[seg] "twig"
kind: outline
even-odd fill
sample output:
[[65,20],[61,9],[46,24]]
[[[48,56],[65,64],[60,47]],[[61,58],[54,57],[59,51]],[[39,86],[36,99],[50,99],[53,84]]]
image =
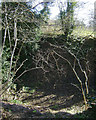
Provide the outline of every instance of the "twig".
[[[73,53],[66,49],[68,48],[66,47],[64,47],[67,51],[69,54],[73,56],[78,63],[80,69],[83,74],[84,72],[85,77],[86,81],[85,79],[86,92],[88,94],[89,94],[88,85],[88,79],[86,71],[84,71],[81,65],[79,60]],[[64,50],[61,46],[54,45],[50,43],[51,46]],[[75,67],[72,67],[71,63],[67,60],[68,59],[62,58],[64,59],[68,62],[72,69],[75,70]],[[78,78],[78,80],[79,80],[79,79]]]
[[[11,81],[13,79],[16,74],[23,65],[27,60],[28,59],[24,60],[21,64],[17,69],[14,74],[11,78]],[[4,85],[4,86],[2,86],[2,90],[4,87],[5,86],[6,86],[7,85],[9,81],[7,81]]]
[[75,86],[77,88],[81,91],[81,89],[75,84],[71,83],[71,85]]
[[24,42],[23,42],[19,50],[16,61],[15,60],[14,70],[15,72],[17,62],[19,58],[21,50],[22,50],[22,45],[23,47]]
[[51,54],[55,61],[57,69],[59,70],[59,67],[56,59],[54,55],[53,54],[55,53],[51,52]]
[[[11,87],[13,83],[17,80],[24,74],[27,72],[32,71],[30,70],[42,69],[44,68],[41,67],[35,67],[37,68],[33,68],[26,70],[20,74],[17,78],[12,81],[12,83],[11,83],[6,87],[8,88],[4,88],[6,89],[0,94],[0,96],[5,93],[6,90]],[[11,79],[12,79],[12,78],[11,77]]]
[[44,1],[46,2],[41,2],[36,5],[33,7],[31,8],[34,9],[39,5],[45,3],[54,3],[52,2],[48,2]]
[[75,75],[79,82],[81,86],[82,93],[84,100],[85,105],[85,109],[87,109],[87,102],[85,94],[83,87],[82,82],[79,77],[76,71],[72,66],[71,64],[67,59],[60,55],[56,52],[54,51],[55,54],[67,62],[71,67]]

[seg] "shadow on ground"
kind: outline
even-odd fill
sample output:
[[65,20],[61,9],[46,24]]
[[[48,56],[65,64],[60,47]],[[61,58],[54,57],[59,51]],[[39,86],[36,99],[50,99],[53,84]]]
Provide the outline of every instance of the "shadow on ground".
[[23,119],[27,118],[25,119],[38,118],[62,118],[62,115],[63,115],[65,117],[71,116],[72,115],[65,112],[62,112],[62,113],[61,115],[61,111],[60,113],[56,114],[53,114],[49,112],[47,112],[43,114],[38,111],[39,110],[32,108],[34,109],[30,108],[29,108],[23,105],[12,104],[4,102],[2,102],[2,117],[1,115],[2,119],[3,120],[8,120],[12,119],[10,120],[17,119],[21,119],[25,118]]
[[73,118],[88,119],[86,118],[95,119],[96,117],[96,113],[95,115],[96,111],[96,106],[92,108],[89,108],[88,110],[78,114],[74,114],[74,115],[67,112],[61,112],[61,111],[56,113],[52,113],[49,111],[45,111],[47,112],[43,113],[39,111],[37,110],[39,109],[33,108],[29,108],[28,106],[22,105],[13,104],[4,102],[2,102],[2,120],[8,120],[21,119],[25,119],[40,118]]

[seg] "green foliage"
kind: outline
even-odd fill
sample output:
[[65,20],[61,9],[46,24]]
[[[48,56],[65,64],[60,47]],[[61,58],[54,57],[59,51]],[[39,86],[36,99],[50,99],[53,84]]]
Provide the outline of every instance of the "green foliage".
[[[11,56],[10,49],[6,47],[3,49],[2,60],[2,84],[6,82],[8,79],[9,78],[10,79],[9,75],[10,71],[10,58]],[[11,76],[13,74],[11,71]],[[9,79],[9,81],[10,81],[10,80]]]
[[[32,55],[31,57],[35,55],[33,54],[39,49],[39,45],[38,43],[40,39],[41,31],[39,28],[40,22],[39,24],[39,20],[36,16],[35,17],[33,12],[29,10],[30,6],[26,3],[15,3],[12,2],[8,3],[2,3],[2,9],[3,13],[2,16],[2,20],[4,24],[2,24],[3,29],[2,34],[2,38],[6,37],[2,57],[2,74],[3,78],[2,83],[4,83],[8,81],[8,85],[13,82],[13,78],[15,78],[19,76],[23,71],[24,70],[31,67],[32,63],[29,61],[33,61],[30,58],[30,54]],[[15,17],[17,21],[17,27],[16,25],[17,31],[17,40],[18,38],[16,49],[15,47],[14,34],[14,21]],[[28,59],[28,62],[22,66],[23,69],[20,68],[20,72],[16,73],[15,73],[16,71],[20,66],[25,59]],[[13,57],[13,58],[11,62],[12,55],[13,53]],[[7,33],[6,35],[5,33],[5,29]],[[10,62],[11,63],[12,62],[12,66],[11,66]],[[29,64],[27,63],[31,63],[31,65]],[[8,28],[8,29],[5,28],[9,27]],[[15,49],[15,51],[14,51],[14,47]],[[9,29],[9,34],[8,32]],[[13,88],[14,90],[14,87]]]
[[86,58],[86,56],[88,52],[93,50],[94,48],[94,38],[95,40],[94,36],[93,38],[88,37],[90,38],[86,37],[80,37],[71,35],[69,36],[68,37],[67,41],[65,41],[65,45],[67,48],[69,50],[76,55],[76,57],[80,59],[85,58]]
[[9,112],[11,113],[12,112],[9,108]]
[[44,3],[43,8],[40,12],[40,15],[42,19],[46,22],[48,21],[49,17],[48,15],[50,14],[50,10],[48,6],[48,3]]
[[59,106],[57,105],[55,105],[50,108],[54,109],[58,109]]
[[18,104],[22,104],[22,102],[18,100],[10,100],[10,103]]
[[96,106],[96,97],[94,96],[88,95],[87,97],[88,103],[91,107]]
[[62,30],[64,33],[65,38],[67,39],[67,36],[71,34],[75,26],[74,23],[74,9],[77,3],[78,2],[69,2],[69,0],[67,0],[67,4],[66,2],[67,6],[66,4],[66,10],[62,4],[62,7],[60,9],[60,16],[59,14],[61,23]]
[[35,113],[38,111],[34,110],[31,112]]
[[28,92],[32,93],[35,93],[36,91],[37,90],[33,89]]

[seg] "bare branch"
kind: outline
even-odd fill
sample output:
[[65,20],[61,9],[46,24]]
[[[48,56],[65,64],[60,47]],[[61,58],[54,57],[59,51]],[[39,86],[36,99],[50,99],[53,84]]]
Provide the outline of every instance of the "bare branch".
[[[13,85],[16,80],[17,80],[23,75],[27,72],[38,69],[44,69],[41,67],[35,67],[37,68],[33,68],[26,70],[23,72],[15,79],[7,86],[8,87],[4,89],[4,90],[0,95],[0,96],[5,93],[5,91]],[[13,78],[12,76],[11,81]]]
[[[15,43],[14,47],[11,58],[10,65],[10,71],[11,73],[12,64],[15,51],[17,44],[18,39],[17,38],[17,20],[15,14],[14,17],[14,39]],[[17,10],[16,8],[15,13]]]
[[25,59],[17,69],[15,73],[15,75],[18,71],[24,64],[28,59],[26,59],[26,61]]
[[[74,69],[74,67],[72,67],[71,63],[67,59],[57,53],[56,51],[53,50],[54,53],[58,56],[67,62],[70,66],[72,69],[78,81],[78,80],[81,86],[82,94],[83,95],[84,101],[85,102],[85,109],[87,109],[87,100],[86,99],[85,93],[83,87],[81,79],[79,77],[75,69]],[[89,88],[87,87],[87,84],[86,85],[87,88]],[[74,56],[74,54],[72,54]],[[78,66],[81,67],[81,66]],[[87,92],[89,92],[87,91]],[[75,56],[76,57],[76,56]],[[82,69],[81,69],[82,70]],[[87,83],[87,82],[86,83]],[[87,89],[88,90],[88,89]]]
[[57,69],[59,70],[58,62],[57,61],[55,57],[53,52],[51,52],[51,54],[55,61]]
[[[63,47],[67,50],[68,54],[69,52],[71,56],[72,55],[78,63],[80,69],[83,74],[84,72],[85,77],[86,81],[85,79],[86,92],[88,94],[89,93],[88,86],[88,79],[86,71],[84,70],[83,69],[78,58],[75,56],[77,55],[75,55],[65,47]],[[78,76],[75,70],[75,65],[73,68],[71,64],[67,59],[63,58],[64,59],[66,60],[71,67],[75,74],[80,83],[81,83],[81,81]],[[50,44],[51,46],[64,50],[61,46],[57,46],[52,44]],[[59,55],[61,58],[63,57]]]
[[34,9],[38,6],[38,5],[46,3],[54,3],[52,2],[48,2],[44,1],[46,2],[41,2],[36,5],[33,7],[31,8]]

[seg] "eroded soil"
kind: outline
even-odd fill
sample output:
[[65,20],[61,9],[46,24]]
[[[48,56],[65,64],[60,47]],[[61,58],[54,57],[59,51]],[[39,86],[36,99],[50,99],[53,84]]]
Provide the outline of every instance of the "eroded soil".
[[[12,97],[12,94],[9,98],[10,98],[9,102],[4,99],[2,101],[2,119],[7,118],[5,119],[23,118],[58,118],[70,118],[74,116],[76,114],[82,113],[85,109],[85,106],[83,100],[82,95],[79,89],[74,86],[70,85],[69,85],[65,87],[66,88],[52,90],[48,89],[44,91],[45,90],[37,90],[33,93],[32,94],[30,90],[22,90],[14,97]],[[6,96],[8,99],[8,95],[7,93]],[[19,104],[17,102],[19,101],[20,101]],[[14,100],[11,100],[12,99]],[[15,104],[14,103],[15,101]]]

